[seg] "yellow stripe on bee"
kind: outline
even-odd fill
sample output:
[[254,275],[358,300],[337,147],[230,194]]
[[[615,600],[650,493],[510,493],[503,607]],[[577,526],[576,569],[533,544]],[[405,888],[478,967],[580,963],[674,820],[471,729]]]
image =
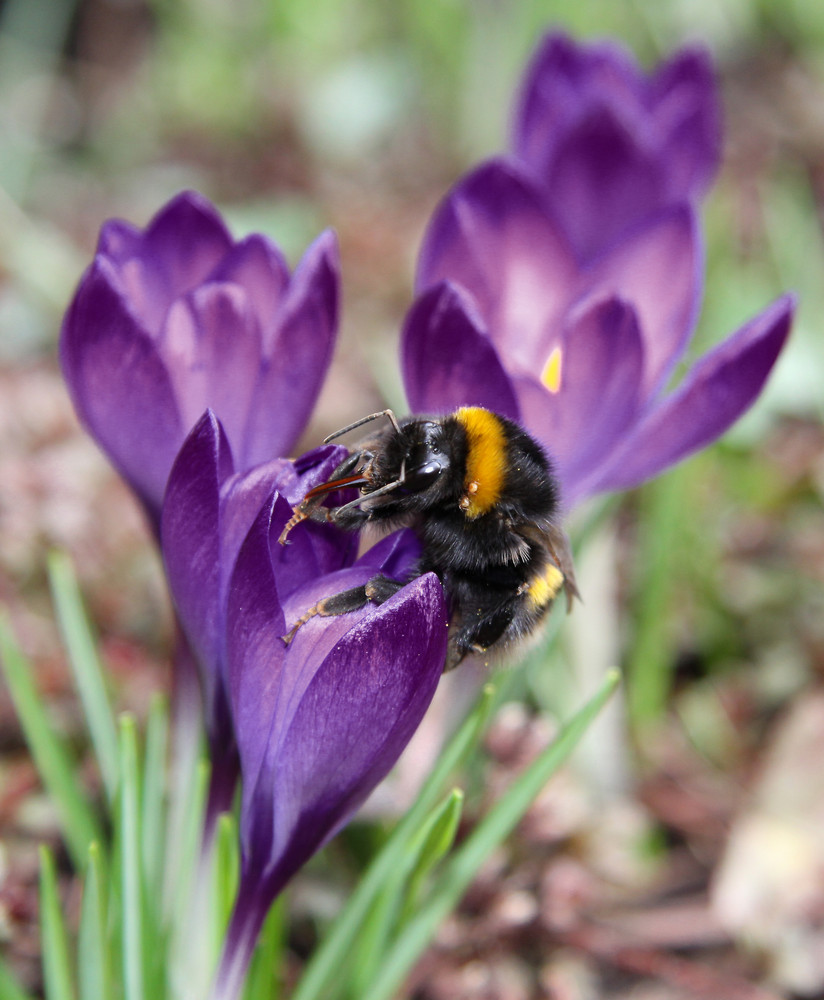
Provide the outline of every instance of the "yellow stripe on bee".
[[536,608],[544,607],[554,600],[564,583],[564,575],[556,566],[549,564],[543,574],[532,581],[529,586],[527,592],[530,602]]
[[468,518],[473,519],[489,511],[499,500],[503,490],[507,464],[506,437],[500,419],[488,410],[478,407],[462,407],[456,413],[456,418],[466,431],[467,439],[467,454],[464,493],[460,505]]
[[562,365],[562,352],[560,347],[555,347],[550,354],[542,373],[541,378],[542,382],[551,393],[558,393],[561,387]]

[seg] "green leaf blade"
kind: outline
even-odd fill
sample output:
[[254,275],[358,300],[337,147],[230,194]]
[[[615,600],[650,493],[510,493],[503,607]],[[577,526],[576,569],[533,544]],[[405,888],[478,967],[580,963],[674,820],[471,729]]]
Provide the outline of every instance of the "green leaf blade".
[[471,753],[491,714],[497,692],[492,685],[485,685],[477,703],[444,749],[423,786],[414,804],[398,824],[382,849],[374,859],[354,890],[347,903],[309,962],[290,1000],[320,1000],[328,984],[339,975],[339,971],[347,957],[374,902],[396,869],[410,839],[425,821],[449,776]]
[[32,667],[21,651],[6,620],[0,616],[0,658],[8,686],[30,750],[43,784],[56,806],[67,845],[76,869],[81,871],[85,863],[89,846],[94,841],[102,842],[101,832],[95,813],[77,779],[73,760],[63,742],[55,733],[44,704],[34,684]]
[[113,802],[117,792],[118,768],[118,753],[117,730],[106,690],[103,673],[89,622],[84,609],[77,581],[68,556],[62,553],[52,552],[48,561],[49,579],[61,632],[69,655],[69,661],[83,706],[92,744],[109,801]]
[[42,845],[40,851],[40,915],[46,1000],[74,1000],[75,995],[70,962],[67,935],[63,919],[61,903],[59,897],[54,859],[50,851]]
[[553,773],[567,758],[617,686],[619,671],[611,671],[600,689],[565,725],[557,738],[512,784],[504,795],[445,866],[438,880],[437,890],[404,929],[389,952],[376,980],[362,1000],[389,1000],[400,987],[406,974],[430,941],[440,923],[459,902],[486,857],[513,829]]

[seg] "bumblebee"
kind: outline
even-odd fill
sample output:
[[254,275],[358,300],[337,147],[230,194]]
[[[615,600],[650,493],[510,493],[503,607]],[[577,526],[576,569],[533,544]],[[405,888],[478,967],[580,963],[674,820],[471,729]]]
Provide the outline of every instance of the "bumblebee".
[[[558,525],[559,487],[550,462],[540,445],[513,421],[480,407],[464,407],[445,417],[409,417],[398,421],[390,409],[370,415],[327,437],[326,443],[375,419],[386,417],[390,425],[350,453],[335,470],[330,480],[310,490],[296,507],[279,540],[282,545],[296,525],[307,519],[330,522],[350,532],[374,523],[389,528],[412,526],[421,541],[422,553],[409,579],[431,571],[441,579],[450,607],[449,643],[445,671],[454,668],[468,655],[504,647],[532,633],[563,588],[569,603],[578,595],[568,539]],[[356,610],[369,603],[382,604],[405,584],[379,574],[362,586],[323,599],[296,622],[284,640],[288,643],[300,627],[314,615],[335,616]],[[358,488],[358,497],[335,508],[322,505],[332,492],[346,488]]]

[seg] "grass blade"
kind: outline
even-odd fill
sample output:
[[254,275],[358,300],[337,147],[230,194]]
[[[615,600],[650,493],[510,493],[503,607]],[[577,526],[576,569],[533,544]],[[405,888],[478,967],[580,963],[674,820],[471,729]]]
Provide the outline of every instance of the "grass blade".
[[391,948],[374,984],[362,1000],[389,1000],[400,987],[406,974],[430,941],[440,923],[459,902],[486,857],[510,833],[549,778],[572,751],[616,687],[619,679],[618,671],[611,671],[597,694],[564,726],[557,738],[509,788],[504,795],[444,867],[439,877],[437,890],[409,923]]
[[159,920],[162,901],[163,885],[163,854],[165,843],[165,828],[166,814],[165,803],[168,747],[169,741],[169,711],[166,696],[157,693],[152,700],[147,723],[145,757],[143,768],[141,849],[146,892],[156,901],[155,907]]
[[221,814],[218,819],[214,838],[213,889],[212,915],[214,920],[213,935],[213,953],[219,953],[237,892],[239,877],[239,844],[237,822],[232,814]]
[[23,990],[14,975],[0,957],[0,996],[5,1000],[35,1000],[32,996]]
[[280,974],[288,923],[287,918],[288,913],[285,894],[281,894],[270,909],[263,926],[251,963],[244,994],[245,1000],[259,1000],[264,997],[268,1000],[279,1000],[282,996],[282,984]]
[[423,883],[432,870],[451,849],[454,843],[463,809],[464,796],[462,790],[454,789],[442,808],[433,818],[433,822],[425,832],[422,843],[413,856],[414,864],[408,877],[402,909],[398,917],[398,927],[403,926],[409,919],[416,908]]
[[64,836],[75,867],[81,871],[86,860],[89,844],[94,841],[101,842],[101,832],[94,812],[77,780],[73,761],[63,742],[55,733],[43,703],[34,685],[32,667],[21,651],[5,619],[0,616],[0,657],[9,689],[28,744],[42,781],[57,808]]
[[118,820],[120,839],[120,868],[121,918],[124,994],[126,1000],[143,1000],[144,994],[143,936],[143,904],[141,888],[141,870],[139,762],[135,719],[126,713],[120,720],[120,810]]
[[355,945],[350,963],[352,970],[349,996],[360,997],[373,979],[387,949],[387,942],[391,941],[408,917],[423,880],[428,872],[451,846],[462,810],[464,795],[456,788],[427,818],[423,825],[408,842],[404,856],[376,900],[368,917],[363,923]]
[[477,703],[439,757],[413,806],[399,822],[384,846],[367,869],[343,909],[309,962],[291,1000],[317,1000],[327,985],[337,976],[373,903],[398,865],[409,840],[420,827],[440,795],[449,776],[471,753],[491,714],[496,692],[492,685],[486,685]]
[[78,939],[78,978],[81,998],[93,997],[97,1000],[111,1000],[111,967],[107,931],[105,888],[106,882],[99,845],[93,842],[89,849],[89,858],[84,881]]
[[117,793],[118,771],[118,748],[116,726],[107,694],[97,650],[70,560],[65,553],[52,552],[48,560],[49,579],[61,632],[65,642],[78,691],[82,702],[93,747],[109,801],[113,802]]
[[51,852],[44,846],[40,847],[40,917],[46,1000],[74,1000],[74,990],[70,965],[67,938],[58,891],[54,860]]

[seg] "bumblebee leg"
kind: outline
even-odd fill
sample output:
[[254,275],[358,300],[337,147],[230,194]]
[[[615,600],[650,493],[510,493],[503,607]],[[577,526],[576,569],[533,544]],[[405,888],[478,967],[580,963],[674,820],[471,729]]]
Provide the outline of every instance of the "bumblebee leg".
[[404,584],[383,575],[378,574],[361,586],[350,589],[321,600],[301,616],[286,635],[281,638],[288,645],[300,627],[313,617],[335,617],[358,610],[370,602],[379,606],[400,590]]
[[454,669],[467,655],[484,652],[501,638],[510,626],[515,616],[517,602],[510,600],[491,610],[479,608],[474,615],[465,611],[458,627],[450,636],[448,654],[444,672]]

